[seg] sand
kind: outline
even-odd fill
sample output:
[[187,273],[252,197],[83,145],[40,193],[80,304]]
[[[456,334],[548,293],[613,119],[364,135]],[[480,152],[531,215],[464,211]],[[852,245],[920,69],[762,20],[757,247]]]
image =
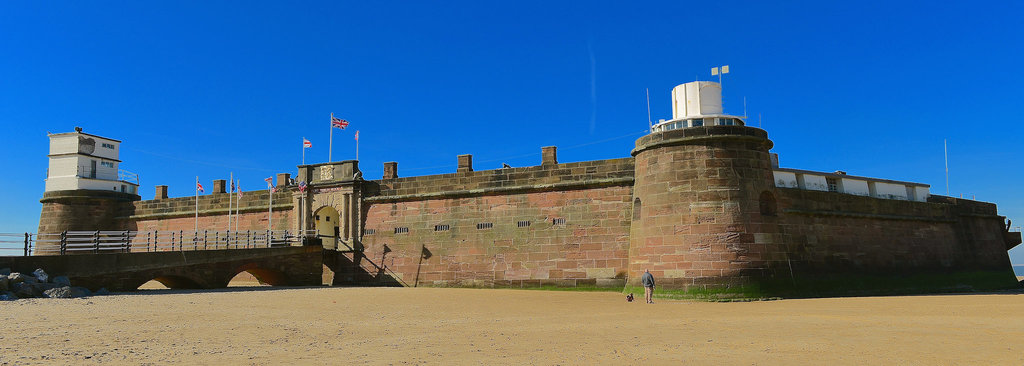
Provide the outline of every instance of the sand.
[[653,305],[626,302],[620,293],[511,290],[400,288],[289,288],[257,287],[209,291],[150,290],[132,294],[74,299],[34,299],[0,303],[0,364],[164,364],[168,363],[209,364],[605,364],[817,364],[859,365],[866,364],[1024,364],[1024,293],[1002,294],[806,299],[740,303],[658,301]]

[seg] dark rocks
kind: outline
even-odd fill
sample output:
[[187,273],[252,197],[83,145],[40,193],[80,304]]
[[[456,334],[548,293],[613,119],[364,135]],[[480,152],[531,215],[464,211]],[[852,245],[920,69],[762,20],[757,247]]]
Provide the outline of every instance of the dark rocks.
[[51,283],[41,282],[37,282],[39,283],[30,284],[34,289],[37,293],[45,293],[45,291],[58,287],[61,287],[61,285]]
[[40,282],[48,282],[49,278],[49,276],[43,269],[39,268],[33,272],[33,276]]
[[40,297],[44,294],[38,291],[31,284],[23,282],[19,282],[12,287],[13,292],[20,298],[29,298]]
[[60,287],[56,287],[48,290],[45,293],[46,296],[52,298],[76,298],[90,296],[91,292],[87,289],[82,287],[77,287],[64,286]]
[[51,298],[72,298],[72,292],[71,287],[67,286],[59,287],[48,290],[45,293],[45,295]]
[[14,286],[16,284],[21,283],[26,281],[27,276],[20,273],[15,272],[8,275],[9,283],[10,286]]
[[11,270],[10,268],[4,268],[0,269],[0,276],[6,276],[10,275],[12,271]]
[[86,288],[82,287],[71,287],[71,292],[73,297],[85,297],[93,295],[91,291]]
[[72,284],[71,283],[68,277],[64,276],[56,276],[51,279],[51,282],[62,286],[69,286]]
[[100,288],[100,289],[93,293],[93,295],[98,296],[110,295],[111,293],[105,288]]
[[[40,268],[29,274],[15,272],[11,274],[9,269],[2,269],[0,272],[8,272],[0,276],[0,301],[7,301],[28,298],[44,298],[48,297],[59,298],[74,298],[90,296],[94,295],[88,288],[71,286],[71,280],[65,276],[51,276]],[[105,289],[101,289],[96,295],[105,295],[110,293]]]

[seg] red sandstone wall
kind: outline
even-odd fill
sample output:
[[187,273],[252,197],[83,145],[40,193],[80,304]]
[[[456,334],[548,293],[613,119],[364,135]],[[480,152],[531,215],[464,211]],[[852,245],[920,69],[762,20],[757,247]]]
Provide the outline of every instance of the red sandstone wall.
[[995,205],[970,201],[951,201],[953,204],[878,199],[837,193],[779,189],[780,227],[791,260],[796,270],[814,273],[854,272],[864,274],[918,273],[923,270],[949,271],[966,270],[1009,271],[1009,261],[1003,236],[1003,218],[996,214]]
[[[410,286],[418,286],[533,286],[544,285],[575,286],[582,285],[621,286],[627,267],[629,238],[631,186],[617,186],[592,189],[424,200],[373,204],[366,209],[365,228],[376,232],[361,237],[367,259],[395,273],[405,285]],[[493,222],[493,228],[478,230],[477,223]],[[434,225],[450,225],[450,231],[435,231]],[[409,233],[395,234],[395,227],[408,227]],[[531,221],[530,227],[517,228],[517,221]],[[565,225],[552,225],[554,218],[565,218]],[[421,250],[424,246],[430,255],[421,261]],[[391,251],[385,254],[385,246]]]
[[[126,215],[121,217],[123,229],[145,231],[153,230],[168,231],[184,230],[191,231],[195,226],[195,218],[196,202],[194,196],[133,202]],[[252,230],[264,231],[268,229],[268,216],[269,190],[244,192],[241,202],[231,203],[241,208],[237,229],[241,231]],[[199,230],[226,231],[228,218],[229,194],[222,193],[199,196]],[[294,230],[292,220],[293,210],[291,193],[286,191],[274,193],[273,230]],[[232,230],[236,226],[232,217]],[[236,196],[230,195],[233,202]]]
[[[136,222],[137,231],[176,231],[180,230],[189,231],[193,230],[196,222],[195,217],[174,217],[166,218],[143,219]],[[232,216],[231,231],[236,230],[235,219],[239,219],[237,230],[244,231],[248,230],[263,231],[268,230],[268,211],[260,212],[244,212],[237,216]],[[228,230],[228,217],[225,213],[213,215],[200,215],[198,219],[199,230],[222,231]],[[277,210],[273,211],[273,230],[292,230],[291,225],[292,209],[287,211]]]

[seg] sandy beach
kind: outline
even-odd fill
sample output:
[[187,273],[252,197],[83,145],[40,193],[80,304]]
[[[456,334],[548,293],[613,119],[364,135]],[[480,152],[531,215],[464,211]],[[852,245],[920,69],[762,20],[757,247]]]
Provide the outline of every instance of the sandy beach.
[[622,295],[612,292],[404,288],[282,288],[259,287],[206,291],[153,290],[130,294],[74,299],[34,299],[0,303],[0,318],[5,326],[0,341],[0,364],[163,364],[167,363],[212,364],[439,364],[633,364],[640,362],[655,364],[929,364],[1024,364],[1024,294],[995,294],[812,299],[740,303],[658,301],[652,305],[625,302]]

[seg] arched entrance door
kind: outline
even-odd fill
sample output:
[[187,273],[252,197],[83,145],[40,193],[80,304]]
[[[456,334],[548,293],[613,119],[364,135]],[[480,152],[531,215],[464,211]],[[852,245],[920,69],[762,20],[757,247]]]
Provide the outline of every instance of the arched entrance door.
[[340,235],[339,228],[339,212],[332,207],[326,205],[315,212],[314,216],[315,228],[317,235],[322,241],[324,249],[329,249],[336,250],[338,247],[338,239]]

